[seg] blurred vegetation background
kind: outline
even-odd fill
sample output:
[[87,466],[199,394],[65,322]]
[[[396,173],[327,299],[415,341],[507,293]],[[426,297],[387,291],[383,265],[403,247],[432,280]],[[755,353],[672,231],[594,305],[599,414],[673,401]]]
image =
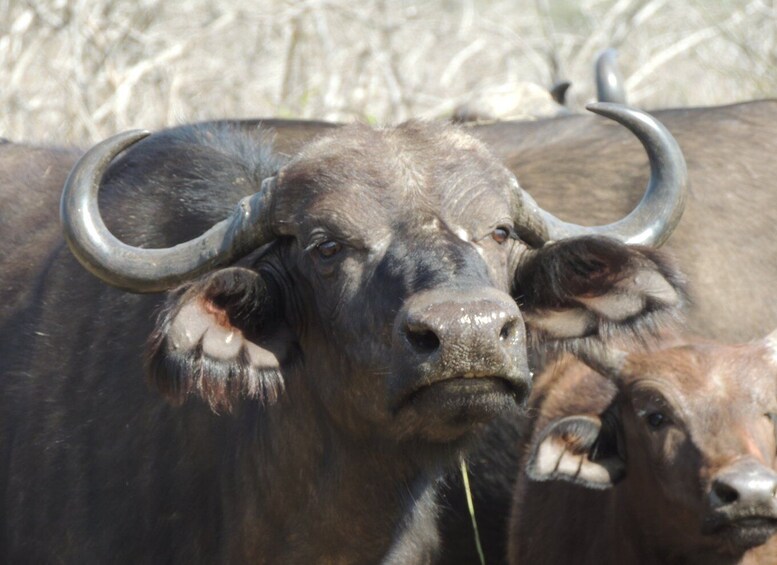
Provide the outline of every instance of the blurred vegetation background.
[[226,117],[290,117],[394,123],[410,117],[447,117],[457,105],[487,90],[520,98],[518,117],[529,118],[547,112],[530,100],[560,80],[572,80],[570,107],[575,111],[594,96],[593,62],[598,52],[609,46],[617,48],[630,103],[645,108],[716,104],[777,96],[777,0],[425,0],[263,0],[251,3],[234,0],[0,0],[0,135],[15,140],[87,144],[133,126],[154,129],[187,121]]

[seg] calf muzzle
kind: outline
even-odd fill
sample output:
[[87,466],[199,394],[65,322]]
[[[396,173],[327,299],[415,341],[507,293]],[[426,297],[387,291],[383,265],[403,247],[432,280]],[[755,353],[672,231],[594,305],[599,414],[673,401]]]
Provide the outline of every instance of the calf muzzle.
[[717,473],[713,479],[707,496],[708,516],[705,522],[705,532],[724,536],[728,542],[741,547],[752,547],[762,544],[777,531],[777,472],[750,458],[732,463]]

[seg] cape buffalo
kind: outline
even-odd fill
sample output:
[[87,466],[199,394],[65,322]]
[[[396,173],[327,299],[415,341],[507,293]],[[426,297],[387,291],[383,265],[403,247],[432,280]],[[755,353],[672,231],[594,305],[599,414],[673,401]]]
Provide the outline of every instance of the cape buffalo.
[[[569,226],[539,208],[481,142],[450,126],[410,122],[395,128],[342,127],[308,144],[288,160],[275,152],[265,129],[229,124],[186,126],[150,135],[130,131],[99,144],[82,157],[65,184],[61,208],[68,247],[57,234],[52,187],[63,181],[61,159],[43,167],[33,154],[24,164],[11,155],[2,202],[19,201],[2,223],[5,234],[15,234],[0,263],[0,419],[0,560],[5,562],[134,563],[428,563],[436,553],[435,490],[441,474],[493,415],[514,411],[530,389],[524,323],[535,330],[533,344],[559,340],[571,348],[622,334],[633,336],[661,326],[684,302],[683,288],[673,269],[648,247],[620,243],[661,244],[678,221],[684,202],[685,167],[671,136],[644,113],[606,105],[598,110],[624,123],[646,146],[653,171],[643,203],[625,219],[596,229]],[[144,349],[150,391],[142,382]]]
[[[677,139],[688,163],[690,186],[684,217],[665,246],[692,282],[687,324],[688,333],[728,342],[741,342],[765,335],[777,324],[777,300],[773,299],[777,278],[777,161],[773,158],[777,151],[777,100],[767,100],[720,107],[675,109],[653,112]],[[617,130],[580,115],[535,122],[508,122],[477,126],[469,130],[483,140],[521,179],[521,186],[542,205],[568,221],[597,224],[622,216],[640,197],[645,153]],[[479,449],[469,457],[470,478],[481,539],[489,565],[505,563],[507,521],[518,455],[513,446],[522,441],[524,421],[507,416],[489,425]],[[440,563],[472,563],[478,560],[468,508],[459,476],[451,475],[443,506],[444,554]]]
[[777,480],[775,428],[777,421],[777,330],[765,339],[738,346],[704,343],[681,344],[651,352],[629,353],[612,352],[587,360],[599,373],[568,359],[537,378],[529,405],[535,414],[516,488],[510,532],[510,565],[539,564],[622,565],[680,563],[704,565],[767,564],[777,563]]

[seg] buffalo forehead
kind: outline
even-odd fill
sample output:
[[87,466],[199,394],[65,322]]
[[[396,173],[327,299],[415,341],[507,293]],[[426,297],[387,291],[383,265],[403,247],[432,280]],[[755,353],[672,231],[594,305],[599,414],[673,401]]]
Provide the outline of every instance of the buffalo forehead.
[[438,127],[429,127],[428,135],[424,136],[424,126],[419,126],[412,136],[398,134],[401,127],[391,130],[372,130],[361,127],[343,129],[330,138],[318,141],[282,173],[285,194],[281,194],[280,212],[295,218],[298,223],[328,223],[342,221],[346,230],[374,229],[380,225],[389,226],[399,221],[406,223],[415,217],[419,225],[429,225],[428,217],[439,218],[448,229],[475,237],[482,236],[500,222],[508,222],[510,218],[510,175],[479,143],[460,132],[442,136]]
[[700,446],[710,443],[726,442],[727,430],[737,429],[737,424],[745,425],[754,418],[758,420],[777,405],[777,377],[772,370],[770,375],[763,357],[752,345],[730,346],[710,344],[694,344],[630,357],[628,372],[632,374],[632,386],[643,389],[654,388],[670,401],[676,410],[681,414],[696,444]]

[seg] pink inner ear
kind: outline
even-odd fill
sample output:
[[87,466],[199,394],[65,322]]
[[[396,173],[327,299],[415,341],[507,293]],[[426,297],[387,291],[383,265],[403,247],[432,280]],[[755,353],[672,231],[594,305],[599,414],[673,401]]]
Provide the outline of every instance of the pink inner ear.
[[170,324],[170,328],[167,333],[168,339],[171,349],[184,351],[194,348],[207,330],[215,321],[203,308],[198,301],[189,301],[177,313]]
[[211,301],[206,299],[202,299],[201,302],[205,312],[214,318],[215,323],[225,328],[233,328],[225,311],[217,306]]
[[242,332],[232,327],[226,328],[216,324],[212,324],[207,330],[203,337],[202,344],[204,353],[213,358],[225,360],[235,359],[239,353],[245,342]]
[[538,449],[534,460],[533,476],[538,480],[554,478],[570,480],[574,482],[582,481],[604,486],[611,484],[611,477],[617,469],[618,462],[610,460],[605,460],[594,462],[589,459],[587,451],[576,453],[560,438],[552,436],[543,440]]
[[286,332],[281,332],[277,338],[261,344],[256,344],[246,339],[242,331],[231,324],[225,311],[208,300],[196,299],[186,303],[173,318],[167,335],[170,348],[174,351],[185,352],[194,348],[201,342],[204,354],[214,359],[228,361],[236,358],[245,349],[251,366],[259,368],[276,368],[280,366],[279,358],[283,356],[287,349],[285,341],[290,339]]
[[570,416],[549,425],[550,429],[547,434],[535,447],[527,469],[532,480],[563,480],[597,489],[611,487],[623,471],[623,461],[617,456],[611,456],[594,461],[590,459],[590,450],[601,430],[601,422],[597,416]]
[[242,332],[230,324],[227,314],[208,300],[193,300],[184,305],[172,321],[168,336],[172,349],[181,351],[195,348],[198,343],[202,344],[203,353],[215,359],[228,360],[236,357],[246,342]]

